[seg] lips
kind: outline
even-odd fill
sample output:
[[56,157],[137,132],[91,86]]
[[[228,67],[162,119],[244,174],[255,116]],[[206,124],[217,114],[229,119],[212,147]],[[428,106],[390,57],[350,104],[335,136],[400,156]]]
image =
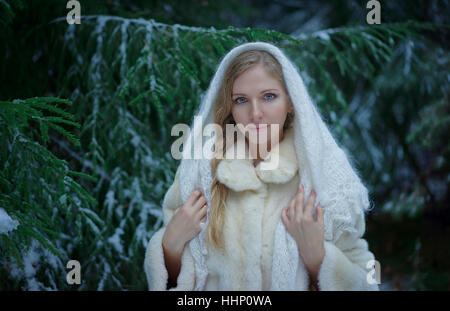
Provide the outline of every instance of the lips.
[[268,124],[249,124],[248,127],[249,129],[256,130],[260,130],[266,128],[267,128]]

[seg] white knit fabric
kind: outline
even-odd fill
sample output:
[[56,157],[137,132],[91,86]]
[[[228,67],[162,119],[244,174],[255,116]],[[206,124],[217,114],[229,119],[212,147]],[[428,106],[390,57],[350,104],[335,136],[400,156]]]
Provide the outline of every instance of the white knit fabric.
[[[240,45],[234,48],[225,55],[220,63],[196,115],[202,117],[203,127],[210,123],[214,122],[214,100],[222,81],[224,73],[233,58],[246,51],[255,49],[269,52],[277,59],[281,66],[288,92],[294,106],[295,115],[293,124],[295,147],[299,163],[300,178],[306,192],[305,201],[313,188],[317,194],[317,200],[324,209],[324,238],[329,241],[336,242],[344,231],[355,232],[356,215],[365,211],[370,207],[367,190],[350,164],[344,152],[336,143],[313,103],[308,93],[298,70],[279,48],[269,43],[263,42],[252,42]],[[297,270],[299,266],[299,255],[295,240],[286,230],[281,218],[275,230],[271,290],[295,290]],[[180,191],[181,199],[185,202],[191,193],[197,188],[202,189],[209,207],[211,197],[210,188],[213,178],[211,168],[211,160],[205,159],[189,159],[183,157],[180,164]],[[196,283],[195,290],[203,290],[208,273],[206,263],[205,230],[209,222],[209,209],[208,207],[206,223],[201,223],[201,232],[188,243],[195,262]],[[193,140],[202,140],[203,129],[199,123],[194,123],[191,127],[190,135],[187,140],[185,146],[193,146]]]

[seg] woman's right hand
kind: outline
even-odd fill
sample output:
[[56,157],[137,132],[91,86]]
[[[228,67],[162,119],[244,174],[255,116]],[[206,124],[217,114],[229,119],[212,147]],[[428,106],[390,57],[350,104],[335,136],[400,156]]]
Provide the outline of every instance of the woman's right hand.
[[166,228],[162,241],[163,245],[166,250],[171,250],[174,252],[182,252],[186,243],[198,235],[201,229],[200,222],[204,222],[206,219],[207,203],[206,199],[202,194],[200,190],[194,190],[183,205],[176,209]]

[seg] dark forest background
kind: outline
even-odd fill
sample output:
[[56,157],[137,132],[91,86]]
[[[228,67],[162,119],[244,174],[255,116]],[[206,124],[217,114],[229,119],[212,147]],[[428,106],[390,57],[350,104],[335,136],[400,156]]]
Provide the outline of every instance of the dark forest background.
[[[143,266],[144,252],[151,235],[162,225],[161,202],[174,177],[177,162],[170,156],[170,145],[177,138],[170,136],[170,128],[177,123],[191,123],[194,113],[222,56],[235,45],[251,41],[267,41],[279,45],[298,66],[315,102],[341,144],[348,152],[369,190],[374,209],[368,214],[365,237],[381,266],[381,290],[450,290],[450,212],[448,207],[450,179],[449,48],[450,1],[381,1],[381,25],[366,24],[367,1],[346,0],[342,1],[207,1],[81,0],[81,25],[68,25],[66,1],[0,0],[0,290],[146,290],[147,286]],[[82,268],[82,285],[68,285],[66,281],[66,261],[77,258]]]

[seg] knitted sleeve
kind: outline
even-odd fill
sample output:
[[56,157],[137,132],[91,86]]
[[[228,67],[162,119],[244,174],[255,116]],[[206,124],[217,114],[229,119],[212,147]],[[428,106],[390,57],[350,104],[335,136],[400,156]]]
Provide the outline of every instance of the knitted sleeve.
[[355,232],[344,232],[335,243],[325,240],[324,245],[326,253],[320,268],[318,278],[318,284],[319,290],[336,291],[350,291],[379,290],[378,285],[369,278],[370,270],[367,268],[368,262],[375,259],[373,253],[369,251],[367,241],[362,238],[365,230],[365,224],[364,215],[362,212],[357,219]]
[[168,272],[165,265],[163,248],[162,247],[162,240],[166,227],[177,208],[183,204],[180,199],[179,184],[179,168],[177,171],[174,181],[167,192],[163,200],[163,227],[154,233],[148,244],[145,255],[144,268],[148,283],[149,290],[155,290],[160,291],[169,290],[173,291],[184,290],[190,291],[194,289],[195,283],[195,278],[194,261],[187,243],[183,251],[181,262],[181,268],[177,280],[177,286],[168,289]]

